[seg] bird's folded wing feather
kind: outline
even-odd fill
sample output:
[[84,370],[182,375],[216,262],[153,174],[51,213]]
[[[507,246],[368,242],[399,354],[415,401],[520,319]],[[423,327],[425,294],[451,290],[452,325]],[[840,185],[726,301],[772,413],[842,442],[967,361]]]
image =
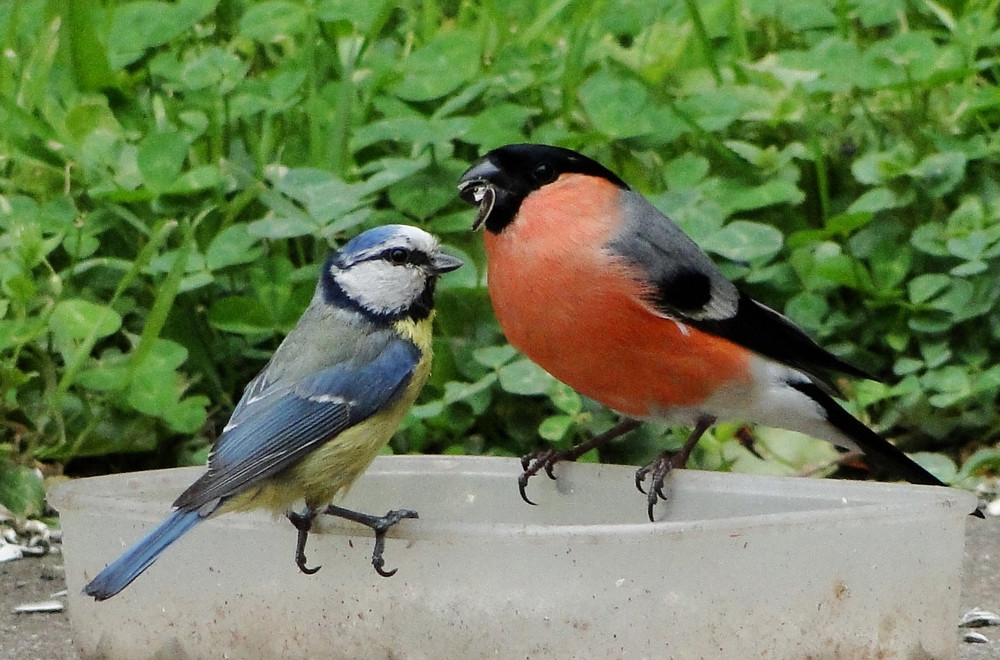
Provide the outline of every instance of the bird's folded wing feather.
[[629,260],[641,270],[649,285],[649,296],[645,302],[656,313],[733,342],[771,359],[802,371],[832,390],[827,374],[832,371],[870,379],[869,374],[826,351],[783,315],[740,292],[718,269],[704,253],[681,229],[638,194],[626,190],[623,194],[627,220],[618,236],[608,246],[613,252]]
[[288,468],[321,445],[332,440],[346,429],[359,423],[387,405],[403,391],[412,376],[420,357],[418,349],[409,341],[393,337],[374,360],[363,362],[348,361],[325,368],[293,382],[266,382],[266,369],[257,379],[263,379],[263,386],[255,380],[249,385],[230,422],[212,450],[209,460],[209,471],[174,502],[174,506],[190,509],[235,494]]

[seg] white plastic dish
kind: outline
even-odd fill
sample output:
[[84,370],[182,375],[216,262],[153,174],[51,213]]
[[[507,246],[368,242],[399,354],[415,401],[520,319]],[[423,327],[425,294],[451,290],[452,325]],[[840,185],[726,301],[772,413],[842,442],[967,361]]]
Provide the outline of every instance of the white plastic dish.
[[172,499],[201,473],[200,467],[77,480],[63,485],[49,498],[61,514],[71,622],[76,644],[85,658],[297,658],[660,657],[665,658],[954,657],[965,523],[976,502],[971,493],[933,487],[679,471],[668,477],[668,502],[657,505],[658,523],[646,521],[645,500],[633,487],[634,467],[568,463],[557,468],[558,482],[536,476],[528,488],[538,507],[522,503],[515,483],[521,467],[514,458],[403,456],[379,458],[341,504],[377,515],[393,508],[416,508],[421,519],[404,521],[392,530],[385,549],[386,569],[399,568],[394,578],[380,578],[371,567],[372,533],[358,525],[326,517],[306,547],[310,565],[323,565],[315,576],[300,574],[293,561],[295,531],[286,520],[263,514],[233,514],[207,521],[180,540],[126,590],[106,602],[96,602],[80,593],[85,583],[166,514]]

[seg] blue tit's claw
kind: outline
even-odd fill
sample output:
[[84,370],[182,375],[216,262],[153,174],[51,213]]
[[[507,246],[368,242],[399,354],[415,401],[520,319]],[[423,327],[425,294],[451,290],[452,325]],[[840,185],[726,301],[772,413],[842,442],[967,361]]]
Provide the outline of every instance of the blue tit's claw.
[[398,569],[387,571],[383,569],[384,563],[383,556],[386,532],[392,527],[404,519],[415,519],[419,517],[416,511],[404,509],[390,511],[380,517],[354,511],[333,505],[329,505],[324,511],[327,515],[332,515],[356,522],[366,526],[373,530],[375,534],[375,542],[372,557],[372,564],[377,573],[383,577],[392,577]]
[[307,566],[307,560],[305,554],[305,547],[311,527],[311,525],[317,514],[316,510],[308,509],[302,513],[289,512],[285,515],[298,531],[297,541],[295,553],[295,562],[300,571],[308,575],[314,574],[320,570],[321,566],[317,566],[311,568]]

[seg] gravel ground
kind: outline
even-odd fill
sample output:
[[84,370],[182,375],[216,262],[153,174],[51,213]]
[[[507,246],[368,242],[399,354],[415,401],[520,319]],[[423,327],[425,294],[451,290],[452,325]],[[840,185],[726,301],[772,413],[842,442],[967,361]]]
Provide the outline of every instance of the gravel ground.
[[[67,612],[27,614],[14,613],[13,608],[21,604],[48,600],[65,588],[61,554],[51,554],[41,558],[28,558],[0,564],[0,658],[15,658],[19,660],[76,660],[81,657],[73,646]],[[1000,518],[991,517],[984,521],[970,519],[967,529],[961,612],[977,607],[1000,614]],[[958,660],[997,659],[1000,655],[1000,626],[976,629],[990,639],[988,643],[966,643],[961,640],[966,631],[957,628],[958,618],[956,614],[956,635],[958,639]]]

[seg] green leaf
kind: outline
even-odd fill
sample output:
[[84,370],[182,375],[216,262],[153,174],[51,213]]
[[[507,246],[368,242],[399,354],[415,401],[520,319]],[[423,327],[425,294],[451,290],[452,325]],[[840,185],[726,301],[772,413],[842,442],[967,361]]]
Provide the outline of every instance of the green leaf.
[[360,127],[352,133],[351,147],[352,151],[358,151],[381,141],[395,141],[420,144],[444,142],[463,137],[473,123],[471,119],[464,117],[442,118],[444,119],[413,116],[390,118]]
[[272,317],[258,298],[246,296],[231,296],[215,301],[208,310],[208,321],[215,327],[226,332],[255,336],[273,333]]
[[305,7],[301,3],[279,0],[271,0],[250,4],[240,20],[239,25],[240,34],[245,37],[256,41],[267,42],[276,41],[283,37],[295,36],[304,32],[309,20],[309,15]]
[[264,218],[250,223],[247,227],[247,231],[254,236],[271,239],[280,239],[311,235],[318,232],[320,228],[314,221],[300,216],[290,217],[284,217],[276,215],[270,215]]
[[540,109],[508,103],[501,103],[478,112],[468,123],[463,137],[463,141],[489,148],[511,143],[525,142],[527,136],[526,125],[529,120],[541,113]]
[[203,165],[187,171],[180,176],[164,191],[168,194],[175,195],[184,195],[217,188],[224,183],[224,178],[219,168],[214,165]]
[[804,193],[792,182],[779,179],[771,179],[760,185],[747,185],[735,180],[726,180],[719,183],[718,192],[721,196],[720,203],[724,211],[727,215],[738,212],[763,208],[774,205],[787,203],[798,204],[805,199]]
[[490,390],[497,381],[497,375],[490,373],[473,383],[450,381],[445,384],[444,402],[450,405],[457,402],[461,402],[471,407],[474,414],[479,415],[484,414],[491,400]]
[[970,277],[984,272],[989,269],[989,265],[984,261],[976,259],[956,266],[949,270],[949,273],[957,277]]
[[549,396],[553,404],[560,410],[572,416],[579,414],[583,406],[583,402],[581,396],[569,386],[559,381],[555,381],[549,393]]
[[448,161],[440,165],[423,170],[391,186],[388,191],[390,201],[397,210],[419,219],[428,218],[453,202],[455,195],[453,191],[454,183],[465,169],[466,165],[455,161]]
[[508,393],[526,396],[545,394],[551,386],[554,379],[539,366],[527,359],[521,359],[501,367],[498,373],[500,387]]
[[665,143],[672,141],[689,130],[688,126],[667,109],[655,106],[649,93],[639,81],[607,69],[601,69],[583,83],[579,89],[580,101],[595,130],[612,139],[624,139],[639,136],[655,136],[656,141]]
[[822,329],[830,312],[829,305],[824,297],[815,293],[806,291],[798,294],[789,300],[784,309],[786,315],[796,323],[808,330],[818,331]]
[[479,348],[473,351],[473,356],[476,361],[484,366],[494,370],[498,369],[512,360],[518,353],[516,349],[509,345],[503,345],[501,346],[490,346]]
[[49,325],[57,344],[65,350],[72,350],[72,346],[91,337],[100,338],[113,334],[121,327],[122,319],[118,313],[109,307],[79,299],[67,299],[57,303],[49,319]]
[[961,476],[965,478],[979,476],[994,476],[1000,472],[1000,450],[992,448],[984,448],[978,450],[967,458],[961,469]]
[[708,251],[713,252],[733,261],[748,261],[771,258],[779,252],[783,243],[783,235],[779,230],[769,225],[748,221],[736,220],[728,224],[702,243],[702,248]]
[[906,455],[945,484],[955,483],[958,473],[958,469],[954,461],[948,457],[942,454],[929,452],[913,452]]
[[690,188],[694,188],[697,184],[704,180],[710,169],[710,162],[702,156],[686,153],[668,162],[663,169],[663,177],[669,188],[678,190]]
[[361,2],[354,0],[319,0],[315,6],[317,18],[322,21],[337,21],[342,20],[352,22],[359,32],[366,33],[383,12],[388,4],[387,0],[368,0]]
[[0,462],[0,503],[21,519],[40,516],[44,511],[44,502],[45,496],[42,473],[37,469]]
[[858,198],[848,207],[847,212],[851,214],[872,214],[899,207],[903,202],[895,192],[889,188],[879,187],[867,191]]
[[915,304],[921,304],[926,302],[945,289],[951,282],[951,278],[946,275],[934,273],[919,275],[912,279],[908,284],[909,299]]
[[479,74],[480,42],[476,35],[457,29],[438,34],[429,42],[400,63],[401,81],[391,89],[397,96],[405,100],[420,102],[434,100],[454,91]]
[[208,269],[214,272],[231,266],[255,262],[263,253],[258,237],[252,235],[245,224],[235,224],[216,234],[205,253],[205,264]]
[[556,415],[545,418],[539,425],[538,432],[541,438],[550,442],[558,442],[564,438],[574,422],[574,417],[567,415]]
[[914,177],[923,180],[926,192],[933,197],[940,197],[952,191],[965,176],[966,156],[960,152],[955,151],[932,154],[924,158],[915,166],[909,170],[909,174]]
[[305,205],[307,212],[318,226],[323,226],[346,215],[363,204],[369,192],[370,186],[345,182],[328,171],[310,168],[297,168],[289,170],[275,180],[275,188],[288,197]]
[[174,4],[148,0],[131,2],[114,5],[114,16],[108,43],[108,57],[111,68],[121,68],[139,59],[147,49],[166,43],[189,29],[214,10],[219,0],[180,0]]
[[146,186],[154,192],[165,192],[178,177],[187,157],[188,145],[186,141],[176,133],[150,133],[140,144],[137,154],[137,161],[140,173]]

